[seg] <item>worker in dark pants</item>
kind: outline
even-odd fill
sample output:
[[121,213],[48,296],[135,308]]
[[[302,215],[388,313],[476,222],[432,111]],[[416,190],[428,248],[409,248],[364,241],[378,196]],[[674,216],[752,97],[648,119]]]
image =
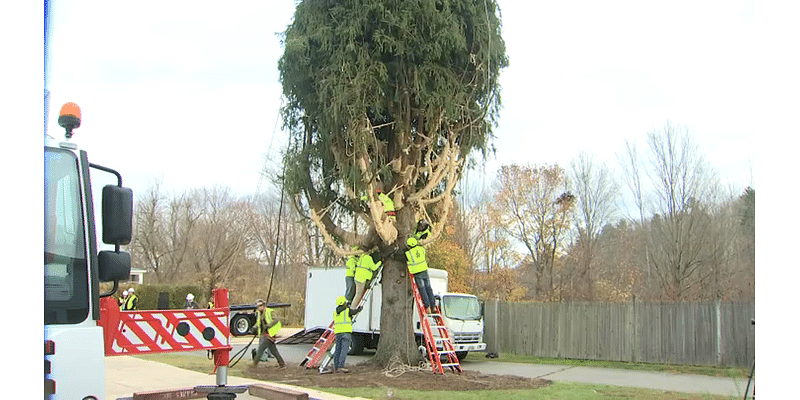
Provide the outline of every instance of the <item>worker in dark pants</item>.
[[285,363],[278,350],[275,341],[278,333],[281,327],[281,322],[273,316],[273,310],[266,307],[266,303],[259,298],[256,302],[257,309],[256,314],[257,317],[255,326],[259,337],[259,344],[252,366],[256,368],[265,350],[269,348],[269,352],[276,358],[280,369],[285,369]]
[[[355,274],[358,261],[358,255],[352,255],[347,258],[346,264],[346,275],[345,279],[346,287],[345,296],[348,303],[352,303],[354,298],[356,289],[355,278]],[[351,250],[355,251],[359,249],[357,246],[352,246]]]
[[[333,357],[333,373],[347,373],[350,371],[344,367],[347,354],[349,352],[352,341],[352,319],[357,313],[361,311],[362,307],[352,310],[349,308],[347,299],[343,296],[339,296],[336,302],[337,306],[333,314],[334,320],[335,346]],[[331,372],[330,370],[325,372]]]

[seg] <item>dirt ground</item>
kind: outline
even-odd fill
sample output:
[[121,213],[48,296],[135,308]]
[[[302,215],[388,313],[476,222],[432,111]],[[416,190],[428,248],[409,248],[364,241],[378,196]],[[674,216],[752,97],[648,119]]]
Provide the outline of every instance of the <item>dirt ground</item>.
[[366,387],[460,391],[473,390],[517,389],[530,389],[548,386],[552,381],[541,379],[534,379],[508,375],[489,375],[474,371],[464,371],[459,374],[447,370],[444,375],[435,374],[428,369],[424,370],[399,365],[388,369],[381,369],[368,361],[348,368],[350,373],[332,373],[320,374],[316,368],[312,369],[290,364],[280,371],[274,363],[261,363],[257,368],[249,367],[246,372],[248,378],[306,387]]

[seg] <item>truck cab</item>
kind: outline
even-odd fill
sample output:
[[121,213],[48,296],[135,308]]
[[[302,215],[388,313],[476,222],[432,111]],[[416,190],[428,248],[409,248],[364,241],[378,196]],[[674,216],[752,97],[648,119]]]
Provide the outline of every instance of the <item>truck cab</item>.
[[[89,163],[87,153],[70,140],[73,131],[80,123],[80,112],[76,105],[69,103],[62,108],[59,124],[67,129],[66,140],[60,141],[48,135],[44,139],[44,282],[45,398],[96,399],[105,397],[105,373],[103,328],[97,325],[100,318],[100,298],[113,295],[119,281],[129,277],[131,262],[129,253],[121,252],[119,246],[130,243],[132,228],[132,191],[121,186],[121,177],[113,170]],[[102,227],[103,242],[114,246],[114,250],[98,251],[95,233],[95,217],[90,178],[90,169],[117,174],[119,185],[110,185],[103,188],[102,211],[103,218]],[[114,289],[107,293],[100,293],[100,282],[114,281]],[[93,378],[74,379],[77,370],[84,376]]]
[[486,351],[486,344],[483,340],[483,330],[484,326],[483,315],[483,308],[482,304],[476,296],[467,294],[449,293],[443,293],[438,300],[443,319],[451,334],[458,359],[462,361],[469,351]]

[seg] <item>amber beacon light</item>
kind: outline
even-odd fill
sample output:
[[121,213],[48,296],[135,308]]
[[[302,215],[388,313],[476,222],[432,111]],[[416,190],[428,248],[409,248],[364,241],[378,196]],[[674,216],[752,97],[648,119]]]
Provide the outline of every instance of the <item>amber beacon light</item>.
[[76,128],[80,127],[81,115],[80,107],[76,103],[70,102],[66,102],[61,108],[59,113],[58,124],[66,130],[65,136],[68,140],[73,136],[72,130]]

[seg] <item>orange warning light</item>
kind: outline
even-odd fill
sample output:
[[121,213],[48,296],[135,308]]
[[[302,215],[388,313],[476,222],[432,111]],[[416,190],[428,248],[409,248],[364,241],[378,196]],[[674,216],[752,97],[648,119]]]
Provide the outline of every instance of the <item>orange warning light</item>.
[[80,107],[76,104],[72,102],[66,102],[61,108],[59,113],[58,124],[66,130],[65,134],[68,139],[72,137],[72,129],[80,127],[81,115]]

